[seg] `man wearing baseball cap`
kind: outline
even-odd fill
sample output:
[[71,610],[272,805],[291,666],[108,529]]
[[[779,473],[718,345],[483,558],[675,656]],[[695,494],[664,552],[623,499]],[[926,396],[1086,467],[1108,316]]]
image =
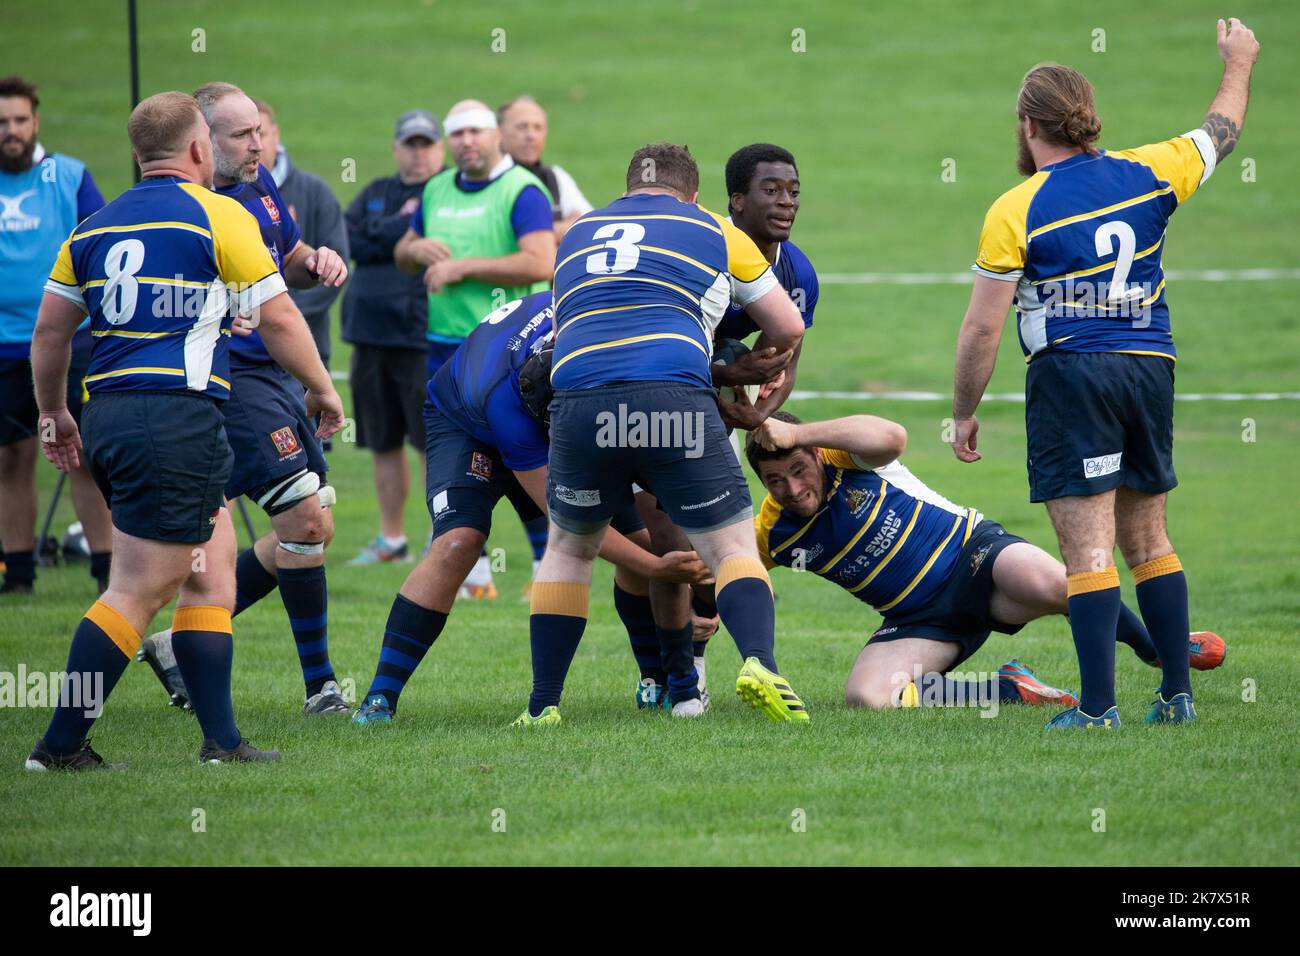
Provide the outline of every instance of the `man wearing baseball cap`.
[[393,250],[406,231],[428,180],[442,170],[444,150],[438,121],[430,112],[416,109],[405,112],[397,119],[392,150],[398,173],[372,181],[353,199],[346,212],[349,243],[355,267],[342,304],[342,338],[353,345],[350,376],[359,444],[373,453],[375,487],[380,511],[380,532],[351,563],[362,564],[408,560],[409,554],[402,516],[411,481],[403,442],[410,441],[422,462],[424,449],[423,403],[426,379],[428,302],[423,281],[397,269]]

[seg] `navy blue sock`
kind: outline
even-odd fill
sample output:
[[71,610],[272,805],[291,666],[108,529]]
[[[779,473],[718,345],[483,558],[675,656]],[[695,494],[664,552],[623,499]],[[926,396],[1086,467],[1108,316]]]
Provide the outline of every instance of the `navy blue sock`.
[[1132,648],[1141,661],[1147,664],[1154,664],[1158,659],[1159,655],[1148,631],[1141,618],[1125,604],[1121,603],[1117,625],[1117,641]]
[[1140,564],[1133,569],[1139,606],[1143,619],[1147,622],[1162,670],[1160,694],[1166,700],[1179,693],[1191,693],[1188,651],[1189,627],[1188,593],[1185,575],[1177,555],[1171,554]]
[[698,696],[698,675],[694,666],[694,656],[692,643],[693,627],[690,623],[677,630],[656,628],[663,668],[666,674],[671,703],[675,704],[683,700]]
[[308,697],[318,693],[326,682],[336,680],[328,652],[328,598],[324,565],[315,567],[279,569],[279,586],[282,600],[289,617]]
[[230,613],[223,608],[204,606],[189,606],[176,608],[172,626],[172,643],[173,651],[193,708],[205,738],[228,750],[238,746],[241,736],[235,722],[231,697],[231,672],[233,657],[233,644],[230,626]]
[[35,579],[35,569],[34,552],[31,550],[6,552],[5,557],[6,566],[5,579],[7,583],[32,585]]
[[424,608],[399,594],[395,597],[386,623],[378,666],[366,697],[380,693],[386,700],[395,711],[401,693],[416,669],[445,626],[448,615],[433,609]]
[[534,560],[540,560],[544,554],[548,538],[548,519],[544,514],[523,522],[523,526],[531,546]]
[[693,656],[696,658],[700,658],[704,657],[708,642],[706,639],[701,641],[693,641]]
[[256,556],[254,548],[250,547],[239,554],[236,564],[236,599],[232,617],[236,616],[274,590],[277,585],[277,576],[267,570]]
[[723,562],[717,573],[716,601],[722,622],[736,643],[742,658],[754,657],[769,671],[779,674],[774,656],[774,637],[775,615],[770,584],[765,570],[759,561],[745,557],[732,557]]
[[87,711],[97,712],[125,670],[140,642],[140,636],[115,609],[97,601],[81,620],[74,634],[67,662],[65,684],[72,675],[78,675],[66,690],[61,686],[60,699],[44,737],[46,748],[56,756],[68,755],[79,750],[96,718],[86,716]]
[[1102,571],[1074,573],[1067,577],[1069,618],[1079,663],[1081,688],[1079,708],[1086,714],[1098,717],[1115,704],[1114,667],[1117,626],[1121,602],[1118,573],[1113,566]]
[[533,686],[528,708],[530,715],[537,717],[545,707],[559,704],[565,679],[587,623],[589,585],[575,582],[535,582],[531,592],[530,637],[533,673]]
[[666,683],[666,674],[661,663],[660,642],[657,634],[649,597],[645,595],[635,595],[625,591],[615,583],[614,590],[614,602],[615,608],[627,632],[631,648],[638,667],[641,679],[650,679],[661,685]]

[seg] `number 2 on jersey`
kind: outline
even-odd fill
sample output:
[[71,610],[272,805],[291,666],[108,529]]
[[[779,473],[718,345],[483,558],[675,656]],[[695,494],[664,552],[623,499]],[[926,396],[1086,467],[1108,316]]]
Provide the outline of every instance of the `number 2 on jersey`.
[[1128,284],[1128,277],[1136,253],[1136,237],[1133,229],[1126,221],[1116,220],[1107,223],[1098,228],[1095,234],[1095,247],[1097,255],[1104,258],[1114,253],[1114,240],[1118,240],[1118,251],[1109,290],[1106,297],[1108,301],[1115,303],[1131,299],[1134,295],[1141,296],[1141,289],[1129,289]]

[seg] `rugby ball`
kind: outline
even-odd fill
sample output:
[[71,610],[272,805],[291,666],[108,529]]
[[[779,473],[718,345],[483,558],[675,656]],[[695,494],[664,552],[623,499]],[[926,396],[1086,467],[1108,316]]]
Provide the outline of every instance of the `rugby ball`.
[[[716,342],[712,358],[712,364],[728,365],[733,363],[752,351],[742,342],[736,339],[724,338]],[[730,386],[721,386],[716,390],[723,402],[732,403],[736,401],[735,387]],[[741,386],[751,404],[757,402],[761,386],[756,384]]]

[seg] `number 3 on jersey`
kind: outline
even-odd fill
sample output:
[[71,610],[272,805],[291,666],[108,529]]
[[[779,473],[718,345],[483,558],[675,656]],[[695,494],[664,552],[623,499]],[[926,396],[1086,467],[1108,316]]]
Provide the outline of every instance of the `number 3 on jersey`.
[[[593,239],[606,239],[603,250],[586,257],[586,273],[596,275],[607,275],[624,273],[633,269],[639,260],[640,248],[635,244],[645,237],[645,228],[637,223],[623,222],[604,225],[594,232]],[[613,262],[608,261],[606,250],[614,250]]]
[[145,248],[143,242],[137,239],[126,239],[113,244],[106,254],[104,267],[106,278],[102,299],[102,311],[107,322],[112,325],[127,324],[133,316],[137,303],[139,287],[136,274],[143,264]]

